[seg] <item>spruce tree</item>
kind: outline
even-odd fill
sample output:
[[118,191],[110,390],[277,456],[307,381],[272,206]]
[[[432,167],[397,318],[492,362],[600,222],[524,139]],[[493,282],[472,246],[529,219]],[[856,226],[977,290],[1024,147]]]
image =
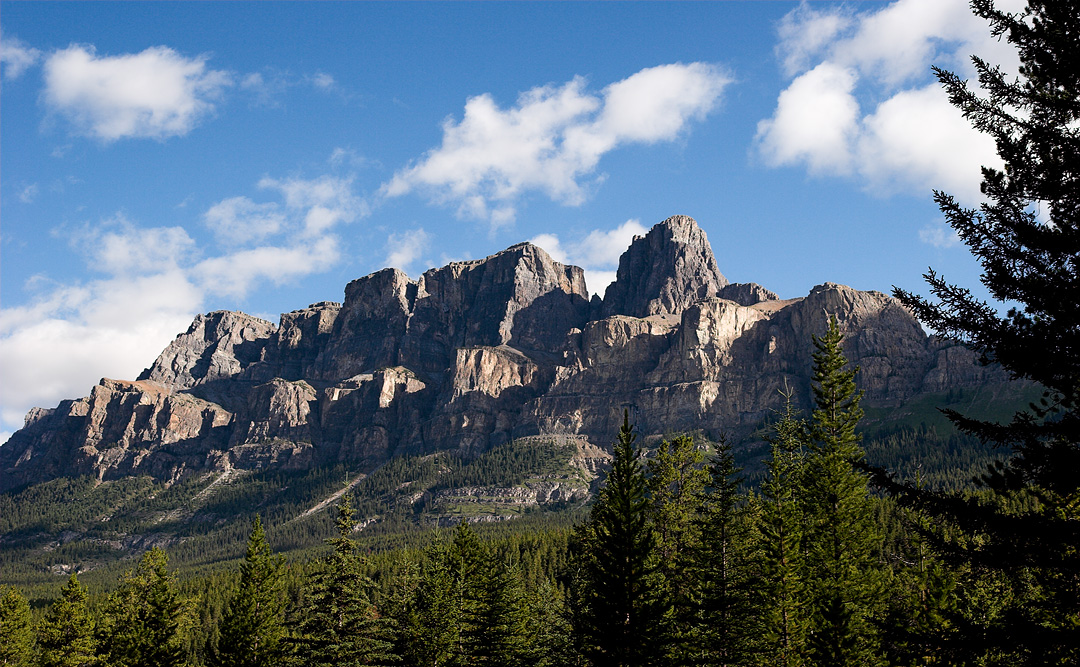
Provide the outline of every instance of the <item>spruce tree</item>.
[[684,434],[663,440],[646,464],[647,478],[648,515],[656,537],[656,551],[660,561],[660,571],[666,584],[666,593],[673,605],[667,633],[671,659],[677,664],[687,664],[697,661],[693,654],[702,629],[696,622],[700,589],[697,570],[693,567],[695,558],[701,554],[702,529],[700,515],[709,474],[704,465],[704,454],[691,435]]
[[797,415],[788,394],[784,411],[774,425],[766,476],[761,488],[761,513],[758,523],[759,570],[756,588],[754,633],[757,637],[754,664],[782,667],[800,667],[807,663],[808,637],[807,573],[803,549],[805,522],[802,504],[804,452],[807,443],[806,422]]
[[136,567],[124,575],[118,588],[107,599],[100,635],[101,648],[110,667],[172,667],[185,664],[187,632],[192,620],[191,603],[180,595],[174,575],[167,570],[168,558],[164,551],[156,547],[145,553]]
[[61,591],[61,595],[52,605],[37,630],[38,662],[39,667],[98,667],[106,663],[97,654],[98,644],[94,635],[94,624],[87,608],[87,592],[73,573]]
[[645,478],[634,443],[636,436],[625,411],[624,420],[615,444],[612,465],[584,531],[582,549],[585,583],[585,596],[581,630],[586,638],[587,650],[594,665],[598,667],[639,667],[658,664],[664,652],[664,620],[669,608],[665,598],[663,581],[656,552],[656,538],[649,520]]
[[355,522],[350,497],[347,492],[337,510],[336,524],[338,536],[329,540],[332,552],[313,577],[305,608],[292,643],[302,664],[325,667],[350,667],[364,665],[394,665],[398,659],[394,653],[389,618],[380,615],[373,602],[374,584],[365,572],[366,562],[351,537]]
[[409,602],[400,621],[402,638],[400,643],[402,656],[407,664],[423,667],[435,667],[451,664],[460,653],[461,639],[461,611],[459,583],[450,544],[446,539],[437,538],[427,549],[413,597]]
[[831,316],[827,333],[821,338],[815,337],[813,388],[815,407],[810,424],[808,453],[803,470],[803,509],[807,530],[804,538],[812,616],[810,647],[814,662],[819,665],[862,667],[875,664],[878,659],[878,645],[872,620],[880,604],[881,567],[875,552],[881,541],[874,520],[873,506],[868,491],[868,475],[855,467],[863,462],[864,455],[856,427],[863,413],[859,405],[861,394],[855,386],[856,369],[845,369],[847,362],[841,350],[842,337],[835,316]]
[[284,558],[273,554],[267,541],[260,517],[253,520],[245,557],[240,569],[240,580],[237,590],[233,593],[221,623],[221,636],[213,663],[222,667],[270,667],[280,663],[282,656],[282,640],[284,633],[284,610],[285,602],[282,578]]
[[699,665],[723,665],[740,664],[744,657],[748,618],[747,564],[745,550],[748,538],[738,489],[741,481],[727,437],[720,437],[715,453],[706,470],[707,486],[699,492],[700,501],[696,519],[701,534],[695,546],[690,568],[693,578],[694,635],[681,663]]
[[[975,209],[962,206],[946,193],[935,191],[935,199],[949,223],[982,266],[981,281],[996,302],[1011,305],[1005,313],[931,270],[926,276],[934,301],[900,289],[893,291],[929,329],[965,343],[1018,378],[1034,382],[1046,390],[1040,403],[1018,413],[1006,424],[982,421],[948,410],[947,415],[962,430],[1010,452],[1010,459],[983,480],[997,500],[945,496],[885,482],[910,505],[924,509],[939,522],[953,523],[973,539],[950,548],[951,556],[1017,581],[1032,581],[1035,590],[996,622],[979,645],[1011,653],[1013,664],[1077,664],[1080,660],[1080,450],[1080,202],[1080,14],[1075,1],[1031,0],[1019,15],[996,9],[992,0],[972,0],[973,13],[988,21],[991,33],[1016,47],[1020,62],[1019,76],[1011,76],[992,64],[973,56],[979,87],[974,89],[952,72],[935,70],[952,103],[975,128],[993,137],[1004,168],[982,167],[984,203]],[[1015,502],[1023,494],[1036,502]]]
[[4,592],[0,596],[0,667],[27,667],[31,662],[34,637],[29,605],[17,588],[10,587],[5,590],[0,588]]

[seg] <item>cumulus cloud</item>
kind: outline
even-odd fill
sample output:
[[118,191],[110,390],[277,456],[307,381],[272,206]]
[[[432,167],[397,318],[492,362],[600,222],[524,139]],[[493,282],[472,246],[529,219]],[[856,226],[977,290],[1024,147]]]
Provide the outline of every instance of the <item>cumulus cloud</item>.
[[286,223],[284,214],[277,202],[256,203],[244,195],[225,199],[215,204],[203,214],[203,221],[219,240],[230,245],[241,245],[254,242],[258,242],[283,230]]
[[188,59],[167,46],[150,47],[140,53],[115,56],[98,56],[93,46],[73,45],[49,55],[45,63],[45,88],[42,99],[52,110],[68,119],[79,133],[109,142],[124,138],[164,138],[186,134],[215,109],[214,103],[232,82],[231,76],[223,71],[208,69],[205,55]]
[[172,339],[190,323],[193,313],[200,307],[202,295],[178,268],[136,277],[112,277],[80,284],[53,286],[31,305],[0,310],[0,366],[4,379],[0,386],[0,417],[5,429],[17,428],[29,407],[55,405],[61,398],[83,396],[100,377],[134,378]]
[[619,260],[623,252],[629,247],[635,236],[644,235],[648,230],[636,219],[630,219],[612,230],[593,230],[587,235],[579,240],[564,244],[556,234],[545,233],[532,238],[530,242],[542,248],[557,261],[582,267],[585,274],[586,283],[592,293],[603,296],[607,288],[615,279]]
[[318,236],[339,223],[349,223],[369,213],[369,207],[365,201],[353,193],[352,187],[353,179],[330,176],[323,176],[315,179],[290,178],[281,180],[264,177],[259,183],[259,188],[277,190],[284,196],[286,207],[295,211],[305,211],[303,218],[303,233],[309,236]]
[[100,279],[70,283],[54,283],[40,275],[26,286],[35,295],[27,305],[0,308],[0,431],[17,429],[25,412],[33,406],[52,406],[64,398],[83,396],[100,377],[134,378],[212,298],[242,299],[259,288],[284,284],[329,269],[341,261],[341,243],[333,228],[366,214],[365,202],[351,191],[352,179],[330,176],[311,179],[263,179],[258,186],[276,193],[280,200],[259,204],[244,196],[227,198],[211,206],[201,217],[220,239],[230,240],[219,250],[200,247],[183,227],[141,227],[121,213],[101,222],[62,231]]
[[300,277],[327,270],[340,260],[339,240],[331,234],[312,241],[286,247],[276,246],[265,246],[237,251],[227,255],[204,260],[196,265],[191,272],[195,280],[205,293],[223,296],[242,298],[255,288],[266,285],[280,285],[291,282]]
[[450,118],[444,121],[442,145],[427,152],[419,161],[400,170],[380,189],[383,196],[395,197],[418,191],[440,204],[455,207],[459,216],[485,220],[497,227],[515,220],[517,200],[526,192],[537,191],[564,205],[578,205],[585,200],[589,184],[582,181],[594,173],[602,156],[620,145],[674,140],[716,107],[731,77],[713,65],[698,62],[673,64],[644,69],[603,89],[599,94],[588,92],[585,80],[579,76],[562,85],[541,86],[522,93],[513,107],[503,110],[488,93],[469,98],[460,121]]
[[388,267],[398,268],[405,271],[427,251],[430,246],[430,235],[421,228],[410,230],[399,233],[390,234],[387,243],[387,254],[384,264]]
[[[805,2],[780,21],[777,54],[790,83],[780,95],[773,115],[759,123],[755,147],[769,166],[803,166],[814,175],[853,176],[869,189],[883,193],[902,191],[924,193],[933,188],[944,189],[971,203],[979,199],[980,165],[999,165],[992,139],[974,131],[949,102],[931,76],[930,67],[935,64],[971,76],[970,54],[980,54],[1016,72],[1017,54],[988,34],[986,23],[972,15],[963,0],[899,0],[872,11],[854,13],[845,8],[814,8]],[[1019,9],[1020,0],[1008,0],[1006,9]]]
[[0,62],[3,68],[3,77],[10,80],[17,79],[40,59],[41,54],[39,50],[29,46],[19,39],[0,32]]

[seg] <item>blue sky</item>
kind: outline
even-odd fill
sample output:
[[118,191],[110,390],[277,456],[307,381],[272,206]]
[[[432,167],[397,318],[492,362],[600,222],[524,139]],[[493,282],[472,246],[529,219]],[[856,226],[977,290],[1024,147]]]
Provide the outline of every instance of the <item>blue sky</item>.
[[101,376],[133,379],[198,312],[231,308],[270,318],[321,300],[341,300],[346,282],[391,264],[415,276],[452,260],[484,257],[522,240],[534,240],[558,259],[585,267],[590,289],[602,293],[631,237],[672,214],[691,214],[708,233],[721,269],[732,282],[756,281],[790,299],[827,280],[887,292],[895,285],[922,290],[921,275],[930,265],[958,283],[977,287],[977,266],[943,224],[930,195],[935,186],[977,205],[979,166],[997,161],[990,140],[969,130],[931,78],[931,63],[970,75],[969,53],[1014,67],[1016,56],[990,36],[961,0],[901,0],[897,2],[535,3],[0,3],[0,440],[19,427],[26,409],[85,395]]

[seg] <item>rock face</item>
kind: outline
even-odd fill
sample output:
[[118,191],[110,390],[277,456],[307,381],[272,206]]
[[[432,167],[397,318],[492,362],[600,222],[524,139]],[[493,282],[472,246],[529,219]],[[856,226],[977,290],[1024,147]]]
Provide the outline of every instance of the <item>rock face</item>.
[[592,446],[609,444],[627,408],[645,436],[688,430],[745,435],[761,424],[789,390],[802,408],[810,404],[811,335],[823,333],[830,314],[837,317],[867,405],[898,406],[921,394],[1008,380],[1000,370],[978,365],[971,351],[927,337],[915,320],[890,296],[829,283],[815,287],[806,297],[786,300],[755,283],[729,284],[719,270],[704,233],[691,218],[675,215],[635,240],[621,258],[617,277],[603,301],[589,302],[582,269],[560,264],[534,245],[520,244],[482,260],[452,263],[413,280],[390,268],[348,283],[343,303],[323,302],[282,315],[278,325],[232,311],[200,315],[134,383],[104,379],[87,397],[28,413],[25,426],[0,448],[0,491],[61,476],[92,474],[102,480],[137,473],[172,481],[205,469],[299,468],[344,460],[371,468],[395,455],[451,449],[473,456],[511,438],[551,435],[579,437]]
[[616,281],[606,290],[602,311],[604,316],[619,315],[642,317],[658,314],[676,314],[695,302],[716,295],[728,282],[718,269],[711,247],[704,232],[691,217],[679,215],[674,216],[655,226],[643,237],[636,237],[628,249],[620,258]]

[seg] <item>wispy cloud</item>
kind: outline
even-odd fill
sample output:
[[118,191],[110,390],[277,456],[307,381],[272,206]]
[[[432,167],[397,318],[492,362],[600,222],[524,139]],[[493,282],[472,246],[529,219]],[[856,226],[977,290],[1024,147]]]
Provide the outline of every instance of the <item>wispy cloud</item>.
[[395,197],[418,191],[440,204],[454,207],[459,216],[486,220],[495,228],[515,220],[517,201],[526,192],[537,191],[564,205],[578,205],[587,198],[588,184],[582,181],[594,173],[602,156],[621,145],[674,140],[686,131],[692,121],[701,119],[716,107],[731,77],[714,65],[699,63],[673,64],[644,69],[603,89],[598,95],[588,91],[585,79],[578,77],[564,84],[538,87],[521,94],[513,107],[503,110],[489,93],[469,98],[461,120],[448,119],[444,122],[442,145],[427,152],[419,161],[400,170],[380,190],[385,197]]
[[934,224],[928,225],[922,229],[918,233],[920,241],[938,248],[945,249],[955,247],[961,245],[961,239],[955,230],[947,225],[942,220]]
[[930,65],[937,64],[970,75],[969,54],[979,53],[1015,71],[1016,53],[989,35],[984,21],[973,16],[963,0],[899,0],[874,11],[855,13],[844,7],[816,8],[805,2],[780,21],[777,55],[791,82],[780,95],[773,115],[758,124],[756,147],[769,166],[804,166],[811,174],[852,177],[871,190],[886,194],[901,191],[925,193],[934,187],[947,190],[970,202],[979,199],[980,165],[999,165],[993,140],[973,130],[930,77]]
[[389,234],[386,246],[387,254],[384,264],[388,267],[398,268],[407,272],[410,268],[430,246],[431,236],[422,228]]
[[162,46],[149,48],[139,53],[100,57],[93,46],[73,45],[50,54],[45,63],[45,88],[43,99],[50,109],[69,120],[76,132],[109,142],[124,138],[164,138],[186,134],[215,109],[215,102],[221,98],[224,89],[232,84],[232,77],[226,72],[207,68],[207,56],[188,58],[170,48]]
[[3,68],[3,77],[10,80],[18,78],[41,58],[41,53],[38,49],[31,47],[20,39],[4,34],[0,30],[0,62]]

